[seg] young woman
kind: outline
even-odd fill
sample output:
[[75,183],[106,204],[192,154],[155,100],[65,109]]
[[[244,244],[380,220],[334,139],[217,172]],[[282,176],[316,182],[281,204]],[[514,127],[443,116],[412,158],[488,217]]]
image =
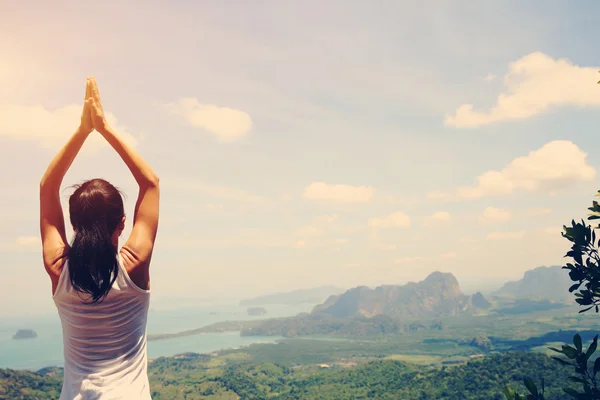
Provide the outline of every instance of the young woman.
[[[43,249],[43,263],[52,283],[52,295],[62,323],[65,361],[63,385],[60,400],[84,400],[151,399],[147,373],[146,328],[150,289],[149,267],[157,231],[159,208],[159,185],[157,176],[149,165],[110,128],[105,119],[95,78],[87,78],[86,95],[80,126],[50,164],[40,183],[40,224]],[[125,216],[121,194],[113,185],[102,179],[92,179],[79,185],[69,199],[70,221],[74,231],[74,237],[70,246],[67,241],[59,191],[64,176],[86,139],[93,129],[100,133],[120,156],[130,170],[139,186],[131,235],[119,250],[119,238],[124,228]]]

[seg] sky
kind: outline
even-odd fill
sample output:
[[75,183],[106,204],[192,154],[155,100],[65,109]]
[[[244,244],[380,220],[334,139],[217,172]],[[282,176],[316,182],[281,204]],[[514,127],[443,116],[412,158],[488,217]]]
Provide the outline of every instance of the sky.
[[[42,265],[39,226],[38,184],[49,162],[78,126],[87,76],[95,75],[110,123],[151,164],[161,179],[160,225],[150,272],[154,299],[183,298],[188,305],[205,298],[237,299],[262,294],[331,284],[345,288],[420,281],[433,271],[453,272],[465,291],[489,290],[538,266],[563,264],[568,242],[560,236],[562,225],[584,216],[599,187],[600,151],[596,142],[600,119],[600,61],[596,51],[600,34],[600,3],[589,0],[568,4],[562,1],[498,2],[448,1],[221,1],[57,2],[0,0],[0,302],[0,315],[52,312],[51,285]],[[125,191],[129,221],[137,195],[136,183],[116,153],[94,131],[65,178],[62,196],[65,207],[71,185],[95,177],[103,177]]]

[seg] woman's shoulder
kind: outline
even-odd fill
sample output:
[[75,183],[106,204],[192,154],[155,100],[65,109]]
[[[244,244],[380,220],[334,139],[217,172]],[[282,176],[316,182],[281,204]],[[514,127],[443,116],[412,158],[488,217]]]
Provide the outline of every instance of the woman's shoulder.
[[132,282],[140,289],[147,291],[150,289],[149,269],[149,260],[141,260],[133,255],[124,245],[119,252],[120,261],[123,268]]

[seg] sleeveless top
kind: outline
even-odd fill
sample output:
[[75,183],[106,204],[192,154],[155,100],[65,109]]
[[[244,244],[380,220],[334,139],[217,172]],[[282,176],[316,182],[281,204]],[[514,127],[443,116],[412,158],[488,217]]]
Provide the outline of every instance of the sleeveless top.
[[149,382],[147,372],[147,341],[146,330],[150,296],[150,291],[141,289],[134,284],[123,265],[120,253],[117,257],[119,266],[118,275],[106,297],[99,303],[86,305],[81,296],[87,301],[86,294],[81,294],[74,289],[70,282],[67,260],[63,267],[53,299],[56,306],[62,323],[64,350],[64,378],[60,400],[151,400]]

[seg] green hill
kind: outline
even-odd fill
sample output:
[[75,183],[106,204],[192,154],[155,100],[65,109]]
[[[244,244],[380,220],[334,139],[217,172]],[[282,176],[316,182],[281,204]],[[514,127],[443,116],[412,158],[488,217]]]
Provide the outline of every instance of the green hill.
[[[531,353],[519,353],[497,354],[457,366],[437,368],[420,367],[395,360],[379,360],[362,363],[355,367],[336,364],[293,367],[276,363],[255,361],[244,353],[234,353],[226,356],[214,357],[190,354],[177,357],[159,358],[150,364],[149,371],[153,400],[234,399],[314,400],[353,399],[382,399],[503,400],[502,389],[507,384],[524,392],[521,382],[524,375],[528,375],[539,381],[543,375],[547,383],[547,399],[555,400],[568,398],[558,386],[566,381],[569,370],[543,355]],[[0,399],[23,400],[58,400],[61,378],[23,371],[0,370]]]

